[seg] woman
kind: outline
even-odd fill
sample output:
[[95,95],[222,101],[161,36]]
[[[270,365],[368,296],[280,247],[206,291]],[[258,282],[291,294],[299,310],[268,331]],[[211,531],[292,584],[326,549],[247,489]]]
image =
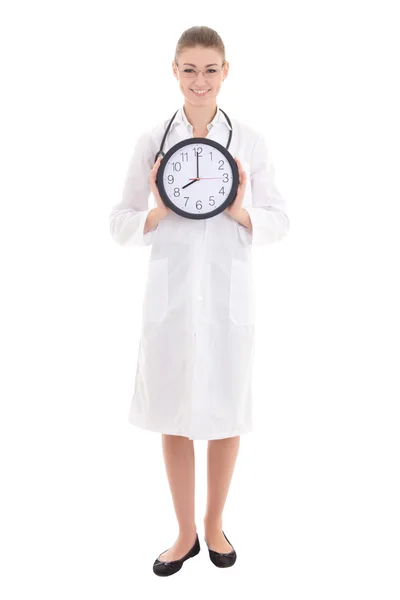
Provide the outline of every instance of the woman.
[[[233,203],[218,215],[207,219],[191,219],[180,216],[166,206],[160,196],[156,183],[156,176],[162,157],[155,159],[170,117],[139,138],[129,167],[121,203],[113,207],[110,218],[111,233],[116,242],[124,246],[152,245],[135,384],[129,419],[136,426],[161,433],[164,460],[178,523],[179,533],[175,543],[154,561],[153,570],[157,575],[166,576],[178,572],[184,561],[200,552],[200,547],[195,520],[195,480],[194,439],[208,439],[208,493],[204,524],[204,537],[212,562],[219,567],[232,566],[237,554],[222,530],[222,515],[239,448],[240,435],[252,431],[251,392],[251,371],[254,352],[254,322],[251,248],[253,244],[268,244],[281,239],[289,228],[283,200],[274,184],[273,171],[262,134],[232,118],[232,136],[229,150],[235,158],[239,172],[239,188]],[[184,99],[167,135],[164,153],[179,141],[192,137],[212,138],[226,147],[231,126],[215,101],[229,70],[223,42],[217,32],[207,27],[192,27],[184,32],[178,42],[172,67]],[[150,189],[156,206],[150,209],[148,203]]]

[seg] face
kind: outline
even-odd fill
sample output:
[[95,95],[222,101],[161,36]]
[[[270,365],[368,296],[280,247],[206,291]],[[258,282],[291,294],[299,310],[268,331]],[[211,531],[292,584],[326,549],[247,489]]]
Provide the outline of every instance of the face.
[[[182,51],[178,58],[178,68],[173,61],[172,65],[174,74],[179,83],[180,89],[187,102],[195,106],[214,106],[223,81],[227,76],[229,69],[229,63],[226,62],[221,72],[210,79],[205,78],[203,73],[214,67],[221,67],[222,63],[222,56],[218,51],[212,48],[205,48],[197,45],[195,48],[188,48]],[[196,77],[190,78],[185,78],[178,70],[188,69],[190,73],[204,68],[204,71],[199,71]],[[193,90],[208,90],[203,96],[197,96]]]

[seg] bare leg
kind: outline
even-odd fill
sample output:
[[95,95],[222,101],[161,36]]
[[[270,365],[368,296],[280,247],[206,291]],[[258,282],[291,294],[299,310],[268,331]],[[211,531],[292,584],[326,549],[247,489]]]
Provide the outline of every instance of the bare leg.
[[195,542],[197,530],[195,522],[195,461],[193,440],[186,437],[166,434],[162,434],[162,447],[167,475],[179,528],[178,536],[173,546],[159,556],[159,560],[168,561],[180,559],[188,552]]
[[232,548],[223,535],[222,516],[240,445],[240,435],[235,437],[213,440],[209,440],[208,444],[207,461],[207,478],[208,482],[207,505],[204,521],[205,538],[209,547],[217,552],[231,552]]

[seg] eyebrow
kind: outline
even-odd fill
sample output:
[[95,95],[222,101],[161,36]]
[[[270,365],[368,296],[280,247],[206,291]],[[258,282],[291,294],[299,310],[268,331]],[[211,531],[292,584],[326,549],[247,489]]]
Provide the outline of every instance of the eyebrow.
[[[204,67],[206,68],[212,66],[218,66],[218,64],[216,63],[211,63],[213,64],[209,64]],[[184,65],[188,65],[191,66],[196,67],[196,65],[191,63],[184,63]]]

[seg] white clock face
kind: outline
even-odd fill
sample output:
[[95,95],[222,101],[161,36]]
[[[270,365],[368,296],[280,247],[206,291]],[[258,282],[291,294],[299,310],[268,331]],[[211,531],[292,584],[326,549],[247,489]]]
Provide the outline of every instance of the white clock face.
[[199,142],[187,143],[171,154],[167,153],[163,160],[162,186],[168,199],[174,206],[190,215],[196,215],[200,218],[219,209],[229,198],[234,181],[232,166],[226,155],[213,145]]

